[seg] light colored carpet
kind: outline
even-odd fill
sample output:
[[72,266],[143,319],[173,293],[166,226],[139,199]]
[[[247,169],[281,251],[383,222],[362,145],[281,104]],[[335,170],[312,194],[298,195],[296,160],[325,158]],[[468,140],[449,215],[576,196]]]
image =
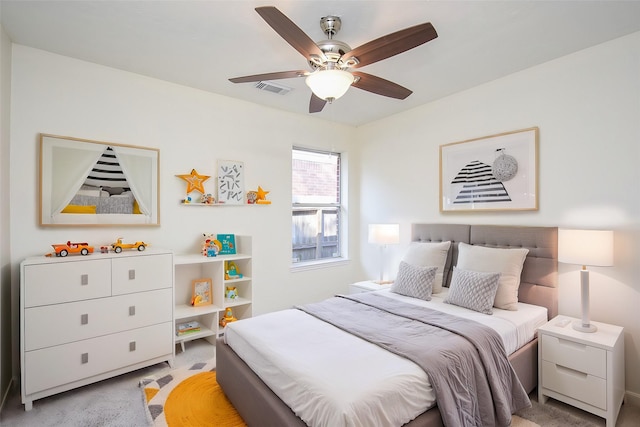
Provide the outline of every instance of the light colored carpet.
[[596,416],[591,416],[581,411],[581,416],[574,415],[568,411],[559,408],[554,405],[550,399],[549,404],[542,405],[532,398],[532,407],[517,412],[517,416],[538,424],[543,427],[599,427],[604,425],[604,419],[597,417],[597,421],[591,419]]

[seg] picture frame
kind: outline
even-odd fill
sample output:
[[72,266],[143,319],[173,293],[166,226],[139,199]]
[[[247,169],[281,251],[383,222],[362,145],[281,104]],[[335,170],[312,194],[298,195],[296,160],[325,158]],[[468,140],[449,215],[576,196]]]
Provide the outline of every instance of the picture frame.
[[[159,205],[159,153],[158,149],[47,134],[40,134],[39,226],[121,226],[125,225],[152,226],[160,226]],[[107,166],[101,166],[105,159],[109,159]]]
[[217,204],[229,204],[236,205],[245,204],[244,166],[244,162],[229,160],[219,160],[217,171]]
[[442,145],[439,147],[440,155],[440,195],[440,212],[512,211],[538,210],[538,150],[539,128],[534,127]]
[[210,305],[213,303],[212,284],[212,278],[201,278],[192,280],[192,293],[191,306],[199,306]]

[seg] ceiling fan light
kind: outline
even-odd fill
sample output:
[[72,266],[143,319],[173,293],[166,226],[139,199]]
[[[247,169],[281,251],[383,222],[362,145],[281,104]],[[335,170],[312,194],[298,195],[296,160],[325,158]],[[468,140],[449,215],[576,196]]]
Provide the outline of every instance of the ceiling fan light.
[[343,70],[329,69],[331,70],[321,70],[309,75],[305,80],[306,85],[309,87],[316,96],[324,100],[334,100],[339,98],[345,94],[355,79],[352,74]]

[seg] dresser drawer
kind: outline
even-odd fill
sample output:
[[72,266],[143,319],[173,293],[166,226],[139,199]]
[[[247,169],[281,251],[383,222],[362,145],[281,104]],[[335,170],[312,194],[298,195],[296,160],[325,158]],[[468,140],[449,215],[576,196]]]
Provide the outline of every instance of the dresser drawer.
[[25,340],[24,345],[26,351],[43,348],[136,328],[171,321],[173,305],[171,288],[153,291],[70,303],[37,307],[26,309],[24,314]]
[[64,384],[80,380],[145,361],[157,357],[172,354],[173,350],[172,336],[174,332],[171,321],[161,324],[132,330],[91,339],[33,351],[25,353],[24,380],[24,389],[27,394],[35,393]]
[[542,373],[543,383],[541,387],[554,391],[607,411],[606,380],[602,378],[577,371],[544,360],[542,363]]
[[84,260],[80,262],[62,262],[24,266],[24,307],[30,307],[109,296],[111,292],[111,260]]
[[575,342],[549,335],[543,333],[542,338],[542,360],[550,362],[587,374],[593,375],[601,378],[606,379],[606,351],[602,349]]
[[173,279],[173,263],[171,254],[163,254],[161,255],[145,255],[132,257],[114,258],[112,266],[113,286],[112,291],[113,295],[126,294],[143,291],[166,288],[172,287]]

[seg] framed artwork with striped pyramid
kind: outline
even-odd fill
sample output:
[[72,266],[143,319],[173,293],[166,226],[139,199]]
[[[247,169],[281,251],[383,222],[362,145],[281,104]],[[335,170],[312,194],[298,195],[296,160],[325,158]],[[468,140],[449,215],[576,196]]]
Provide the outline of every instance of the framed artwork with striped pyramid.
[[538,210],[538,142],[539,128],[533,127],[514,131],[446,144],[440,146],[440,212],[461,211]]

